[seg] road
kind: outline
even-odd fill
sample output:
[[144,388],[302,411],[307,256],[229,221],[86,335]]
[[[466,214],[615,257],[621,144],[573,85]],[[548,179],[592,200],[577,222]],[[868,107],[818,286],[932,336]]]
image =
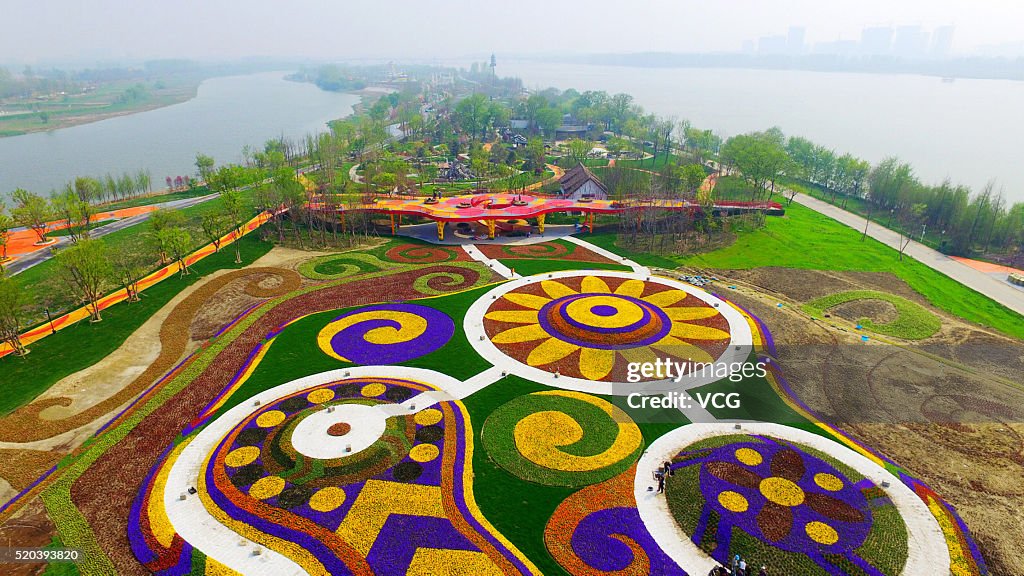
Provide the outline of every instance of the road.
[[[1024,292],[1014,287],[1007,282],[978,271],[918,242],[911,240],[904,252],[927,266],[996,301],[1019,314],[1024,315]],[[803,194],[796,194],[794,201],[836,220],[858,231],[863,231],[865,227],[865,219],[828,203]],[[903,237],[898,233],[872,222],[868,228],[868,235],[885,244],[898,250]]]
[[[52,258],[52,249],[58,249],[70,245],[70,239],[65,236],[60,238],[57,242],[48,247],[19,257],[5,268],[9,275],[15,275],[42,262]],[[147,220],[152,212],[142,214],[122,219],[96,228],[90,231],[90,237],[97,238],[141,223]],[[157,205],[161,208],[170,209],[181,209],[196,205],[216,198],[220,195],[215,193],[204,196],[167,202]]]

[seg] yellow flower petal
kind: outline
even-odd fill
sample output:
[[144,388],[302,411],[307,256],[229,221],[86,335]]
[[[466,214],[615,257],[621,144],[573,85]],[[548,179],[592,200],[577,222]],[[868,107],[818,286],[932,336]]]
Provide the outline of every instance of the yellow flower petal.
[[609,374],[614,364],[616,355],[614,350],[597,349],[585,347],[581,348],[580,365],[580,372],[586,379],[593,380],[600,380]]
[[544,365],[561,360],[575,351],[580,348],[578,345],[569,343],[555,338],[550,338],[531,351],[527,359],[527,364],[531,366],[537,366]]
[[681,359],[688,359],[694,362],[713,362],[714,358],[709,353],[695,345],[678,339],[670,335],[651,345],[656,349]]
[[484,318],[496,321],[523,324],[536,324],[538,321],[538,312],[534,310],[517,310],[513,311],[494,311],[486,314]]
[[628,362],[635,363],[654,363],[658,358],[657,354],[648,346],[640,346],[642,347],[623,349],[619,350],[619,354],[620,352]]
[[529,325],[519,326],[496,334],[491,340],[496,344],[506,344],[526,342],[551,337],[539,324],[531,324]]
[[630,279],[623,283],[615,290],[615,294],[637,298],[640,298],[644,290],[645,286],[644,282],[636,279]]
[[541,284],[543,290],[553,299],[555,299],[576,294],[577,292],[564,284],[560,282],[549,280],[544,280]]
[[643,297],[643,300],[660,307],[667,307],[687,298],[687,292],[680,290],[667,290]]
[[671,319],[678,321],[695,320],[708,318],[718,315],[718,310],[708,307],[680,307],[678,308],[667,308],[662,311]]
[[694,340],[721,340],[730,338],[729,333],[719,329],[710,327],[685,323],[674,323],[670,335],[683,339]]
[[269,476],[258,479],[249,489],[249,495],[257,499],[264,500],[270,498],[279,494],[286,484],[285,480],[277,476]]
[[538,310],[551,301],[551,299],[529,294],[510,292],[504,296],[504,298],[516,304],[536,310]]
[[586,276],[582,281],[581,288],[581,292],[586,293],[610,293],[611,291],[605,281],[600,278],[593,276]]

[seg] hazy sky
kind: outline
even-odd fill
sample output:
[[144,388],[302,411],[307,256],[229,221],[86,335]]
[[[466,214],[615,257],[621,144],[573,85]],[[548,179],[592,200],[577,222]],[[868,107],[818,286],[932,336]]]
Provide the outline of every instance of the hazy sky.
[[2,0],[0,18],[5,24],[0,39],[0,61],[24,63],[61,59],[103,60],[175,57],[222,59],[250,56],[333,58],[372,57],[401,58],[458,58],[495,52],[501,55],[553,52],[737,51],[744,39],[785,32],[789,25],[806,26],[808,43],[857,38],[865,25],[956,25],[953,52],[970,52],[980,45],[1022,42],[1024,2],[1017,0],[459,0],[448,1],[242,0]]

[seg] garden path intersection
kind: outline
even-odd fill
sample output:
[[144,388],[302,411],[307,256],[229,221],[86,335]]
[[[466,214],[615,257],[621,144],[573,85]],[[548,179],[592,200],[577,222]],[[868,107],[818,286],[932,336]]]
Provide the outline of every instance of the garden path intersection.
[[[567,238],[570,249],[615,263],[619,270],[570,269],[523,276],[476,245],[393,247],[378,252],[406,259],[422,247],[422,263],[391,265],[385,257],[368,254],[322,257],[299,272],[325,285],[369,265],[380,275],[417,270],[435,280],[415,280],[420,297],[314,311],[298,310],[234,357],[247,356],[223,376],[223,388],[158,456],[133,501],[127,523],[131,554],[155,574],[438,574],[541,574],[558,567],[570,573],[705,574],[740,550],[798,574],[944,576],[956,562],[949,542],[971,543],[946,503],[892,463],[816,418],[787,390],[767,328],[756,316],[725,298],[679,280],[657,276],[644,266],[574,237]],[[761,400],[766,390],[805,421],[798,427],[754,420],[740,405]],[[258,307],[235,321],[218,350],[199,350],[196,374],[214,370],[230,340],[244,333],[248,315],[267,312]],[[670,470],[666,494],[658,494],[653,473]],[[459,289],[441,290],[431,266],[446,264],[444,283]],[[481,275],[476,281],[452,282],[459,270]],[[287,295],[264,306],[270,310],[290,302]],[[541,513],[541,526],[520,524]]]

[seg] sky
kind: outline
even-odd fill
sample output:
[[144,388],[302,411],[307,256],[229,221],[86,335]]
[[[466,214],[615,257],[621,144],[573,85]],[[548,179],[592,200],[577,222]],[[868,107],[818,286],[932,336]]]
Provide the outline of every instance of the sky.
[[649,51],[694,52],[738,51],[744,40],[786,32],[789,26],[805,26],[809,43],[858,38],[864,25],[920,25],[927,28],[955,24],[953,53],[974,53],[979,46],[1018,43],[1024,22],[1024,2],[1013,0],[489,0],[347,0],[2,0],[0,17],[6,24],[0,38],[0,62],[34,64],[58,61],[110,61],[179,58],[225,60],[252,56],[321,59],[458,59],[496,53],[502,55]]

